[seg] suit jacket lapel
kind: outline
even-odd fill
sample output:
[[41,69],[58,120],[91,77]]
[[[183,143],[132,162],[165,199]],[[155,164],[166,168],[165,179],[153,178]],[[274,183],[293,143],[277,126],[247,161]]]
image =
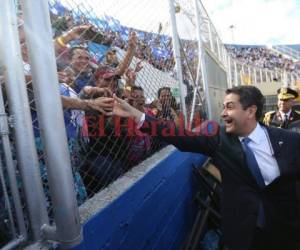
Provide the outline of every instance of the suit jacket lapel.
[[281,134],[282,133],[278,133],[279,131],[278,129],[274,129],[270,127],[266,127],[268,134],[272,147],[274,154],[273,154],[276,160],[279,167],[280,173],[282,173],[284,169],[285,164],[285,160],[283,156],[282,155],[282,149],[285,145],[284,144],[285,141]]

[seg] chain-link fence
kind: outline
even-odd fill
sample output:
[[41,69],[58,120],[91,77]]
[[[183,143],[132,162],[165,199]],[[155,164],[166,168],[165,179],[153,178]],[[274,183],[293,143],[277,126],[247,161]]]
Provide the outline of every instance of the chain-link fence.
[[[12,63],[19,63],[22,69],[18,73],[22,79],[12,78],[8,68],[9,55],[5,55],[6,44],[1,54],[6,60],[1,61],[2,70],[0,77],[3,94],[3,104],[0,97],[0,127],[1,143],[0,180],[1,184],[0,193],[1,247],[12,240],[15,245],[26,239],[31,240],[40,239],[40,225],[57,223],[58,214],[62,215],[67,211],[60,211],[60,202],[64,201],[62,197],[58,199],[55,194],[61,192],[69,198],[66,186],[58,186],[60,176],[53,174],[53,168],[59,166],[59,161],[68,166],[69,159],[64,158],[64,144],[68,149],[68,154],[72,171],[72,184],[75,190],[78,205],[80,205],[142,161],[166,145],[155,137],[135,132],[133,120],[111,116],[111,98],[114,94],[125,100],[138,109],[153,117],[174,121],[179,126],[188,121],[217,117],[222,106],[220,101],[229,81],[230,86],[244,84],[257,83],[280,77],[280,73],[243,66],[231,58],[221,41],[204,8],[199,1],[112,1],[50,0],[49,4],[52,39],[55,53],[56,73],[52,74],[51,62],[39,64],[41,57],[51,57],[51,45],[40,38],[40,34],[35,31],[30,19],[27,15],[29,6],[24,4],[15,10],[12,29],[17,31],[19,37],[7,36],[21,46],[20,53],[16,51],[17,58],[11,58]],[[62,105],[65,134],[59,131],[59,121],[56,128],[48,126],[60,120],[58,104]],[[39,88],[37,82],[45,80],[40,77],[41,72],[52,81],[51,88]],[[28,134],[28,144],[19,143],[18,134]],[[30,148],[33,158],[25,164],[20,159],[27,159],[25,153]],[[29,196],[31,191],[40,189],[40,193],[31,201]],[[51,229],[44,230],[44,238],[52,239]],[[19,113],[21,104],[14,104],[19,96],[25,108]],[[12,82],[24,82],[23,85],[10,86],[8,78]],[[31,172],[27,169],[27,165],[36,165],[35,172]],[[41,18],[41,26],[45,25],[47,33],[47,21]],[[60,98],[56,100],[52,92],[58,92]],[[25,87],[23,95],[16,91]],[[172,19],[172,14],[176,17],[177,27]],[[27,120],[19,118],[28,113]],[[39,216],[32,216],[34,210],[38,212]],[[35,185],[27,186],[31,179]],[[30,126],[24,125],[29,118]],[[175,8],[173,13],[169,3]],[[13,119],[17,111],[18,119]],[[35,41],[38,47],[32,47]],[[3,26],[1,35],[5,33]],[[47,214],[40,212],[45,209]],[[250,80],[246,81],[247,74]]]
[[[89,100],[103,94],[93,87],[108,88],[110,93],[115,93],[137,108],[159,118],[180,122],[180,89],[178,85],[178,71],[176,71],[171,32],[171,26],[167,1],[159,6],[161,14],[155,13],[159,7],[148,3],[149,7],[144,7],[142,2],[138,4],[117,2],[111,3],[91,2],[66,1],[51,3],[51,14],[54,39],[59,49],[71,52],[69,57],[62,55],[65,52],[57,51],[58,68],[61,68],[61,76],[66,72],[71,79],[66,79],[63,88],[66,93],[70,90],[81,98]],[[131,168],[163,146],[156,138],[151,138],[147,135],[139,136],[128,135],[128,121],[112,117],[106,117],[94,111],[90,110],[84,113],[76,111],[69,115],[74,122],[78,125],[74,131],[79,129],[80,153],[75,153],[82,158],[77,160],[76,164],[87,192],[88,198],[92,196]],[[178,30],[180,39],[181,63],[183,75],[184,95],[189,115],[192,108],[193,90],[196,81],[198,61],[197,54],[198,50],[194,32],[195,26],[195,18],[193,13],[187,14],[194,9],[188,1],[174,4],[178,20],[184,19],[189,23],[190,29],[181,34],[182,30]],[[130,13],[146,8],[150,11],[144,12],[142,20],[129,14],[124,20],[124,13]],[[197,113],[202,108],[202,116],[205,111],[202,106],[198,106]],[[116,133],[116,129],[120,126],[120,133]],[[81,59],[82,53],[87,58]],[[143,20],[143,25],[138,23]],[[85,28],[92,25],[91,29]]]
[[[163,6],[164,20],[156,16],[155,26],[150,20],[156,9],[152,7],[152,12],[142,18],[148,20],[143,28],[134,28],[136,24],[122,24],[119,20],[125,12],[133,12],[144,7],[131,5],[126,10],[120,1],[117,9],[110,3],[80,3],[76,1],[50,1],[49,4],[57,71],[58,87],[63,108],[63,115],[77,201],[79,205],[165,145],[156,138],[141,134],[130,133],[131,119],[121,119],[117,117],[111,117],[108,103],[111,96],[115,94],[149,115],[167,120],[173,120],[178,124],[183,122],[181,111],[183,107],[179,103],[181,93],[178,83],[178,71],[176,71],[168,9],[168,2]],[[46,207],[50,226],[55,218],[54,198],[51,194],[55,188],[51,185],[50,160],[51,148],[46,149],[50,139],[46,134],[46,123],[42,115],[43,104],[52,105],[51,100],[42,100],[39,90],[34,83],[39,71],[44,71],[47,65],[36,65],[34,51],[31,44],[30,37],[38,40],[39,49],[48,50],[47,44],[35,33],[26,17],[26,6],[22,4],[10,18],[15,15],[18,37],[9,37],[20,42],[22,70],[21,74],[25,79],[26,93],[23,97],[24,105],[29,104],[24,112],[31,121],[32,137],[35,151],[31,164],[36,164],[36,176],[42,180],[37,185],[41,184],[45,198],[39,197],[41,206]],[[35,222],[28,211],[33,209],[28,207],[30,192],[24,179],[25,173],[18,153],[25,144],[17,143],[15,122],[19,125],[19,121],[12,121],[9,131],[1,127],[2,142],[4,142],[4,135],[9,137],[9,141],[5,143],[5,147],[10,146],[12,166],[8,166],[5,156],[0,155],[4,163],[1,173],[1,221],[3,221],[1,245],[6,244],[11,239],[16,245],[20,236],[29,236],[28,240],[35,240],[42,224],[48,224],[48,219],[43,215]],[[180,40],[179,46],[182,59],[182,77],[185,103],[190,113],[193,98],[192,89],[195,84],[197,65],[197,43],[186,38]],[[7,116],[12,119],[15,111],[13,97],[18,95],[9,88],[9,69],[6,65],[9,61],[6,54],[2,63],[1,84],[4,95],[4,103],[2,112],[3,122],[8,122]],[[22,202],[18,208],[19,218],[15,220],[17,212],[14,206],[18,198]],[[12,183],[7,180],[7,171],[14,169],[11,177],[16,183]],[[52,147],[56,147],[61,142],[52,140]],[[177,14],[181,12],[180,5],[175,4]],[[19,187],[14,192],[17,197],[13,201],[13,187]],[[102,6],[108,11],[95,11]],[[51,238],[50,233],[45,233],[46,238]],[[54,120],[52,112],[50,108],[46,112],[51,113]]]

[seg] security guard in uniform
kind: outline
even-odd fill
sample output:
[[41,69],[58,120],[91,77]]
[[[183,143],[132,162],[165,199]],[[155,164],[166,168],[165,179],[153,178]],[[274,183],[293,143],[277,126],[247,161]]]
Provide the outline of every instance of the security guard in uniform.
[[286,129],[290,123],[294,122],[295,121],[300,120],[300,111],[292,109],[293,103],[294,103],[294,99],[298,97],[298,93],[290,88],[286,87],[284,87],[277,90],[278,96],[278,110],[276,111],[271,111],[266,113],[263,119],[263,123],[268,126],[272,126]]

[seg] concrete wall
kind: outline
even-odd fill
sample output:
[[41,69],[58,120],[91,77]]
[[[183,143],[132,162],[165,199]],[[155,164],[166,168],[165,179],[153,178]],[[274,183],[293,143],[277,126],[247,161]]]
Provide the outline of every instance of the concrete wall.
[[266,96],[273,95],[277,95],[277,90],[283,86],[283,83],[281,82],[277,82],[273,81],[275,82],[263,82],[253,86],[259,88],[263,95]]
[[202,165],[206,158],[199,154],[185,153],[180,152],[172,146],[168,146],[159,153],[151,157],[84,204],[80,209],[81,218],[83,223],[84,242],[77,249],[120,249],[124,250],[145,249],[180,249],[192,224],[195,213],[195,204],[193,200],[195,189],[193,183],[192,164]]

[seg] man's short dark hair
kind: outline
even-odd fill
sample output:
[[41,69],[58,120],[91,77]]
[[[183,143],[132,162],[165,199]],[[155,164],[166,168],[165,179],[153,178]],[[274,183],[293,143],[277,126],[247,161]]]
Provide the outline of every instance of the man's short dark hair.
[[70,48],[69,53],[70,59],[72,59],[74,55],[76,50],[84,50],[88,52],[90,55],[90,53],[87,47],[82,45],[80,45],[82,46],[79,45],[71,47],[71,50]]
[[253,105],[257,106],[256,117],[257,122],[261,117],[263,112],[264,98],[264,97],[259,89],[253,86],[237,86],[226,90],[226,95],[231,94],[235,94],[239,96],[239,100],[244,110]]
[[171,91],[170,87],[163,87],[159,89],[158,92],[158,98],[159,98],[161,93],[163,90],[167,90],[167,91],[171,92]]
[[133,86],[132,89],[132,91],[138,90],[143,92],[144,91],[142,87],[138,86]]

